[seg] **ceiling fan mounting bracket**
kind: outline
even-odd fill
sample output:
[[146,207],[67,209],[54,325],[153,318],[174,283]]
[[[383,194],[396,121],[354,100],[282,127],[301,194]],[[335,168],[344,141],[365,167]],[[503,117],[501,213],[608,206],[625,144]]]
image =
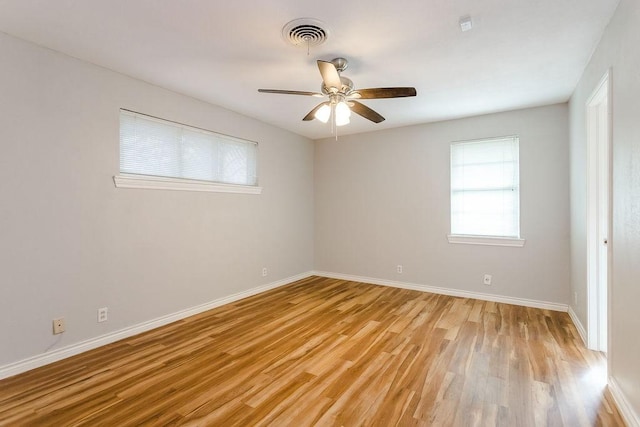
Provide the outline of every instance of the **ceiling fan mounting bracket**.
[[342,72],[348,68],[348,63],[347,59],[341,57],[337,57],[330,61],[335,67],[338,72]]

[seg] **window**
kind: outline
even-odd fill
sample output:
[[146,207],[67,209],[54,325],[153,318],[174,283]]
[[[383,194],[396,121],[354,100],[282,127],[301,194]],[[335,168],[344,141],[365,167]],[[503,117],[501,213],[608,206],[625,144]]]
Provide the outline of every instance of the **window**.
[[520,239],[519,208],[519,137],[503,137],[498,138],[461,142],[451,144],[451,234],[448,239],[452,243],[490,244],[512,246],[522,246],[525,242]]
[[120,110],[120,176],[114,178],[118,187],[178,189],[204,191],[244,192],[253,193],[258,192],[256,170],[257,147],[256,143],[125,110]]

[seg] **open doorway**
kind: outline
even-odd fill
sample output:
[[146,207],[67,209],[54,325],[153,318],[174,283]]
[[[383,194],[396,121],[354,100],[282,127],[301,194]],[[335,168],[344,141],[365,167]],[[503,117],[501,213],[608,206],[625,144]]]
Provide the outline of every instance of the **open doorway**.
[[606,353],[608,349],[608,299],[610,276],[611,226],[610,228],[611,206],[610,200],[611,184],[610,152],[611,148],[610,71],[608,71],[601,80],[586,104],[587,118],[587,150],[588,178],[587,201],[588,208],[587,221],[587,263],[588,347]]

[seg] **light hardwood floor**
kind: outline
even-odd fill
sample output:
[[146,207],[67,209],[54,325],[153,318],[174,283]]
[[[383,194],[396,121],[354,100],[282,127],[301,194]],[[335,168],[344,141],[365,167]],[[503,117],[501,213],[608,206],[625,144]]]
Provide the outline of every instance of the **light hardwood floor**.
[[177,425],[249,426],[258,425],[291,426],[410,426],[419,425],[460,426],[617,426],[624,425],[604,387],[602,355],[584,348],[567,314],[543,310],[317,277],[312,277],[17,376],[0,381],[0,425],[102,426]]

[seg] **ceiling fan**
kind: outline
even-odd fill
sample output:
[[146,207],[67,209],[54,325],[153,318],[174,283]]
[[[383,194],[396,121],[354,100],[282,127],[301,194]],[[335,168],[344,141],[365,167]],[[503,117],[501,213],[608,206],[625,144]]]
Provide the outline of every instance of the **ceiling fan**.
[[394,98],[416,96],[416,89],[412,87],[399,87],[355,89],[352,80],[339,74],[349,66],[346,58],[336,58],[331,61],[318,60],[317,62],[322,78],[321,92],[299,91],[271,89],[257,89],[262,93],[268,93],[298,95],[320,97],[328,97],[327,101],[322,102],[312,109],[302,120],[307,121],[317,119],[325,123],[332,119],[332,125],[339,126],[348,124],[351,111],[375,123],[380,123],[386,119],[374,110],[359,102],[358,99],[371,99]]

